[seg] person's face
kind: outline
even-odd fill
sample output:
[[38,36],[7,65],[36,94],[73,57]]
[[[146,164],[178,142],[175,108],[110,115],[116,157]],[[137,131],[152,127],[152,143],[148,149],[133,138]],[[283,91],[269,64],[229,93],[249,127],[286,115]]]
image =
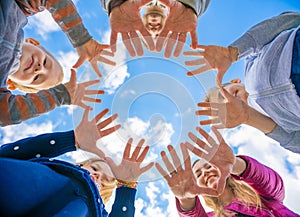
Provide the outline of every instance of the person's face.
[[22,55],[20,59],[20,66],[18,70],[14,73],[9,76],[9,79],[20,85],[30,87],[36,89],[47,89],[54,86],[58,85],[60,79],[63,73],[62,68],[59,64],[53,57],[46,53],[43,49],[38,46],[34,45],[30,43],[24,43],[22,49]]
[[112,172],[108,165],[105,162],[101,161],[94,161],[96,162],[92,162],[90,165],[82,166],[82,167],[90,172],[90,175],[93,180],[94,181],[98,184],[100,188],[104,186],[106,182],[107,183],[112,183],[116,180],[115,179],[112,174]]
[[151,32],[152,36],[157,36],[160,32],[163,26],[162,21],[162,16],[154,13],[152,14],[147,15],[146,19],[147,25],[147,30]]
[[203,164],[199,161],[197,162],[196,162],[192,169],[195,177],[197,181],[197,184],[201,187],[207,187],[216,189],[218,185],[218,183],[220,176],[219,171],[214,167],[211,164],[207,163]]
[[247,103],[248,94],[245,89],[245,86],[243,84],[239,83],[231,83],[227,85],[224,88],[232,95],[236,97],[237,97],[242,100],[246,103]]

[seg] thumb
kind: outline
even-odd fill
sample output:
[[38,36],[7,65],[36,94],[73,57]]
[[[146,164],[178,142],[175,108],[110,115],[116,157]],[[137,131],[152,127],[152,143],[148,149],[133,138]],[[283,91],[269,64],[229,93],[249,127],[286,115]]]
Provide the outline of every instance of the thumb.
[[78,68],[85,62],[86,58],[85,58],[81,56],[80,56],[77,61],[72,67],[73,68],[77,69]]
[[222,86],[220,86],[220,91],[222,95],[227,101],[227,102],[232,101],[233,96]]
[[76,83],[76,71],[73,67],[71,70],[70,83],[72,84]]

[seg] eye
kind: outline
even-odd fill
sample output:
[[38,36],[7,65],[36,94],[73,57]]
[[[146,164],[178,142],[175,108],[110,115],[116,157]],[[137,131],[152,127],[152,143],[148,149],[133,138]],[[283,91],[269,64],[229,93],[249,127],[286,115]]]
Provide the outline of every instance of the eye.
[[203,174],[201,172],[197,174],[197,178],[198,178]]
[[45,58],[43,64],[45,66],[47,62],[47,58]]
[[96,167],[91,165],[92,170],[97,171]]

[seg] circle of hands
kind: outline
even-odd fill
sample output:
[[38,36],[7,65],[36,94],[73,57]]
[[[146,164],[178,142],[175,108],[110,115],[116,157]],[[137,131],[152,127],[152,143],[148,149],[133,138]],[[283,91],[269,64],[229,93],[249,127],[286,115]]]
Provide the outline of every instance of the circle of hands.
[[[230,174],[235,161],[235,156],[216,128],[234,127],[247,121],[248,115],[244,111],[248,105],[230,94],[221,86],[223,75],[235,60],[230,49],[224,47],[199,45],[196,32],[197,24],[197,16],[192,9],[175,0],[160,0],[160,2],[169,8],[169,14],[160,33],[155,41],[142,22],[139,11],[145,5],[152,0],[130,0],[112,9],[110,16],[111,33],[110,45],[100,44],[92,39],[77,49],[79,58],[73,67],[70,80],[65,85],[69,92],[72,104],[77,105],[85,109],[81,122],[75,130],[76,144],[81,149],[93,153],[106,160],[116,178],[128,182],[137,181],[140,175],[146,172],[153,166],[154,162],[149,163],[145,166],[142,165],[149,150],[149,146],[143,147],[145,140],[141,139],[130,156],[133,140],[129,139],[126,145],[121,163],[118,165],[96,146],[96,141],[118,130],[122,126],[118,124],[112,127],[107,128],[117,117],[116,113],[104,120],[100,120],[109,112],[108,108],[102,111],[91,120],[87,117],[92,108],[83,103],[85,102],[101,103],[100,99],[90,97],[90,95],[104,94],[104,90],[92,90],[86,89],[100,81],[94,80],[77,84],[75,70],[88,60],[98,77],[103,77],[97,65],[99,61],[113,66],[117,64],[106,57],[113,57],[117,48],[116,43],[119,32],[124,45],[131,56],[142,56],[144,53],[142,43],[146,44],[147,49],[159,52],[165,47],[164,56],[169,59],[175,46],[173,56],[178,57],[181,53],[189,32],[191,39],[191,48],[196,50],[183,52],[183,55],[197,58],[184,63],[188,66],[199,66],[199,68],[188,72],[187,76],[192,76],[212,70],[218,70],[216,81],[226,101],[225,103],[209,103],[201,102],[197,105],[204,110],[196,111],[196,115],[208,116],[212,119],[200,121],[200,125],[216,124],[211,129],[216,136],[216,140],[201,128],[197,126],[196,131],[205,138],[205,142],[190,131],[188,135],[192,142],[185,142],[180,144],[182,162],[173,146],[169,144],[168,149],[171,159],[167,155],[165,151],[160,152],[166,171],[162,165],[156,162],[155,166],[158,171],[166,180],[176,197],[181,198],[190,198],[200,194],[219,196],[224,190],[227,178]],[[217,168],[220,176],[217,188],[200,187],[197,182],[192,170],[190,152],[207,161]]]

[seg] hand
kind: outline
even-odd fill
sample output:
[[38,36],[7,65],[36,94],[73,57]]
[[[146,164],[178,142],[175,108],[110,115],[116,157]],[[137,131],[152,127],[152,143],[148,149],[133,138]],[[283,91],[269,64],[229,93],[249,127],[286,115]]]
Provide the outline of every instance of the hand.
[[158,37],[156,45],[156,49],[159,53],[161,51],[166,41],[166,46],[164,55],[167,59],[171,56],[173,48],[177,41],[177,44],[174,52],[174,56],[177,57],[179,56],[182,50],[187,37],[187,33],[190,33],[192,43],[192,47],[195,48],[198,43],[197,35],[196,31],[197,27],[197,16],[192,9],[187,7],[180,2],[173,0],[161,0],[159,1],[169,7],[169,14],[166,19],[164,27]]
[[89,61],[93,69],[99,77],[103,77],[102,76],[97,64],[98,61],[114,66],[116,65],[116,63],[104,57],[103,55],[104,55],[112,57],[115,55],[113,53],[107,50],[103,50],[110,47],[111,46],[107,45],[100,44],[96,41],[92,39],[88,41],[88,42],[81,46],[76,48],[79,58],[73,67],[74,68],[78,68],[87,60]]
[[183,169],[181,164],[180,159],[177,154],[175,149],[170,145],[168,146],[168,150],[171,156],[173,163],[172,164],[164,151],[161,152],[161,156],[164,163],[168,171],[169,172],[165,171],[159,163],[156,163],[155,165],[160,174],[165,178],[170,188],[174,194],[178,199],[195,198],[197,195],[202,194],[217,195],[217,191],[213,189],[209,188],[203,187],[198,186],[197,182],[192,170],[190,157],[188,151],[183,143],[181,143],[180,146],[182,154],[184,161],[184,165],[185,169]]
[[210,163],[218,169],[220,173],[220,176],[218,184],[217,189],[216,189],[219,195],[223,192],[226,184],[226,181],[231,172],[236,159],[230,147],[226,143],[216,128],[210,127],[216,136],[218,141],[215,141],[209,134],[199,127],[195,129],[206,139],[207,143],[202,140],[195,135],[193,133],[189,132],[188,136],[195,144],[201,148],[201,149],[198,148],[189,143],[185,143],[187,149],[199,157],[204,159]]
[[220,91],[224,98],[225,98],[226,102],[222,103],[202,102],[198,103],[199,107],[205,109],[196,111],[196,115],[201,116],[208,116],[212,119],[200,121],[200,125],[205,125],[214,124],[214,127],[219,129],[222,128],[233,128],[240,125],[240,124],[247,123],[250,115],[250,107],[242,100],[234,96],[227,92],[228,91],[221,86]]
[[130,151],[133,139],[131,138],[130,138],[127,143],[124,151],[122,160],[120,164],[116,165],[112,159],[108,157],[105,158],[113,173],[116,178],[116,179],[121,180],[127,182],[133,182],[137,181],[139,176],[150,169],[153,165],[153,163],[152,162],[143,167],[141,167],[141,165],[145,158],[149,150],[149,146],[145,147],[141,154],[140,153],[142,146],[145,141],[144,139],[140,140],[138,144],[133,152],[131,158],[130,155]]
[[152,0],[128,0],[121,5],[112,9],[110,16],[111,35],[110,42],[111,47],[113,52],[117,51],[116,50],[116,44],[118,33],[121,33],[123,42],[131,57],[138,55],[138,56],[143,56],[143,49],[141,41],[137,33],[138,30],[145,40],[149,49],[152,51],[154,50],[154,42],[150,34],[145,27],[141,19],[140,15],[140,11],[141,7],[150,2]]
[[222,81],[222,79],[225,73],[231,65],[231,64],[237,60],[238,56],[238,52],[236,48],[230,47],[224,48],[226,47],[214,46],[213,45],[207,46],[201,45],[197,45],[196,47],[201,50],[197,51],[192,51],[184,52],[185,57],[186,56],[197,56],[201,58],[194,60],[185,62],[185,65],[190,66],[202,65],[200,67],[200,68],[194,70],[187,73],[190,76],[196,75],[210,70],[214,69],[218,70],[217,79],[217,85],[221,87]]
[[104,90],[85,90],[90,86],[100,82],[99,80],[94,80],[81,83],[77,84],[76,81],[76,71],[73,69],[71,69],[71,74],[70,81],[65,84],[66,87],[70,95],[71,99],[71,104],[79,106],[83,108],[84,109],[93,109],[82,102],[84,101],[88,102],[101,103],[101,99],[92,98],[86,96],[91,95],[104,94]]
[[103,118],[109,111],[108,109],[104,109],[103,111],[98,114],[90,121],[88,119],[89,110],[85,110],[82,119],[80,123],[75,130],[75,135],[77,147],[81,149],[95,154],[99,156],[102,160],[105,156],[105,155],[101,150],[97,148],[96,144],[97,140],[98,140],[114,132],[120,128],[121,127],[119,124],[109,128],[105,129],[108,125],[112,123],[118,116],[119,115],[115,114],[104,120],[100,122],[99,122],[101,118]]

